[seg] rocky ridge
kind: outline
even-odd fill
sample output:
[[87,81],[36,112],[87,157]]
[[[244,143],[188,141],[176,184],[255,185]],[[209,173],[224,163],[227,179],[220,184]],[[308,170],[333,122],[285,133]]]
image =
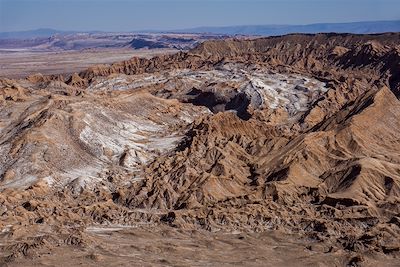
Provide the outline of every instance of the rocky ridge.
[[[258,232],[277,230],[295,234],[307,241],[306,250],[343,255],[347,264],[373,264],[378,255],[397,265],[400,248],[400,139],[398,131],[400,124],[400,34],[394,33],[375,35],[324,34],[310,35],[291,35],[250,40],[207,41],[189,52],[146,59],[137,58],[109,65],[95,66],[70,77],[36,75],[17,81],[1,80],[0,160],[2,223],[5,235],[15,237],[33,225],[42,238],[20,242],[17,237],[8,239],[17,249],[2,246],[3,261],[8,262],[23,255],[34,255],[36,247],[62,242],[83,245],[90,240],[80,229],[93,224],[115,225],[164,224],[181,229],[204,229],[208,231],[229,231]],[[57,233],[57,238],[46,237],[49,232]]]

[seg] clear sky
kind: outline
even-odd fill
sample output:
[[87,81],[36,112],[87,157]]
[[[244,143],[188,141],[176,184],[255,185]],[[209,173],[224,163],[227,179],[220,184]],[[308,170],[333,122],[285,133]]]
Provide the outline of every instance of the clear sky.
[[108,0],[0,0],[0,32],[26,30],[41,28],[52,28],[60,30],[76,30],[80,31],[89,30],[116,31],[148,30],[152,29],[159,30],[181,29],[202,26],[262,25],[267,24],[306,24],[322,22],[344,22],[382,20],[400,20],[400,0],[261,0]]

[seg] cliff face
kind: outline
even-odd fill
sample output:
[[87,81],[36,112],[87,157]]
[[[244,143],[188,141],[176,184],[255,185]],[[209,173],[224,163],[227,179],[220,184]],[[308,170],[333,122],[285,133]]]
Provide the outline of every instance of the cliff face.
[[355,259],[373,262],[374,255],[395,261],[400,249],[400,135],[398,130],[400,126],[400,34],[374,35],[323,34],[313,35],[294,35],[248,40],[207,41],[189,52],[146,59],[135,58],[107,66],[96,66],[67,78],[57,76],[37,76],[18,81],[2,80],[0,90],[0,117],[1,184],[2,225],[14,225],[22,221],[27,225],[34,225],[37,220],[54,225],[69,223],[85,226],[95,223],[133,225],[143,222],[155,224],[161,223],[185,229],[260,231],[279,229],[289,233],[295,233],[321,244],[323,252],[365,255]]

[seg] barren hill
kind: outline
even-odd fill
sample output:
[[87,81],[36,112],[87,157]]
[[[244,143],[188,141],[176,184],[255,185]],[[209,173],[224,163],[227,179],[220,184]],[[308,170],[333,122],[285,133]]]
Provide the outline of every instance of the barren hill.
[[[136,58],[110,65],[98,65],[68,77],[35,75],[22,80],[3,79],[0,83],[0,189],[2,241],[0,252],[3,262],[11,264],[26,263],[27,256],[37,260],[44,250],[60,253],[55,247],[63,245],[68,253],[89,253],[82,261],[89,264],[99,265],[107,252],[96,258],[90,252],[98,245],[105,251],[113,250],[91,227],[135,226],[146,224],[149,229],[167,229],[185,241],[191,230],[207,231],[212,237],[214,233],[246,233],[249,246],[266,248],[272,244],[253,237],[257,233],[279,232],[287,240],[303,240],[292,249],[298,249],[313,262],[289,254],[287,261],[274,262],[273,266],[290,264],[363,265],[372,266],[378,263],[395,266],[399,264],[400,238],[400,76],[400,33],[373,35],[328,34],[306,35],[291,35],[248,40],[207,41],[190,51],[148,59]],[[264,266],[269,262],[257,256],[247,265]],[[197,256],[192,256],[191,265],[202,265]],[[167,259],[172,264],[180,264],[174,256]],[[324,256],[332,258],[331,264],[324,262]],[[182,252],[178,249],[170,254],[177,255]]]

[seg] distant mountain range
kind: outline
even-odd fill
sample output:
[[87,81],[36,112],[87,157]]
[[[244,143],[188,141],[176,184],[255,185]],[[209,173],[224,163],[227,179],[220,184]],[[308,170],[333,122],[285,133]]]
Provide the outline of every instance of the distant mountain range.
[[[322,23],[303,25],[247,25],[237,26],[215,27],[201,27],[167,31],[158,31],[154,30],[145,32],[161,33],[165,32],[172,33],[205,33],[214,34],[237,35],[254,35],[269,36],[282,35],[292,33],[325,33],[329,32],[362,34],[371,33],[394,32],[400,32],[400,20],[394,21],[373,21],[361,22],[339,23]],[[49,37],[57,34],[62,35],[81,33],[101,33],[101,31],[88,31],[84,32],[76,31],[63,31],[52,29],[36,29],[36,30],[12,32],[0,32],[0,39],[21,39],[41,37]]]
[[330,32],[364,34],[371,33],[394,32],[400,32],[400,20],[396,21],[374,21],[362,22],[340,23],[323,23],[303,25],[248,25],[238,26],[216,27],[202,27],[180,30],[175,32],[202,33],[225,34],[230,35],[256,35],[269,36],[282,35],[292,33],[326,33]]

